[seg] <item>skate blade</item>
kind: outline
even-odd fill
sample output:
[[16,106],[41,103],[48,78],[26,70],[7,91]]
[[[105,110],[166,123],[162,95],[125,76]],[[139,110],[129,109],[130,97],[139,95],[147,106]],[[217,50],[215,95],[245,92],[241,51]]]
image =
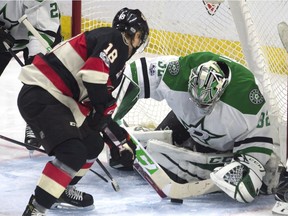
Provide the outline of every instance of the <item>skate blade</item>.
[[54,203],[50,209],[51,210],[68,210],[79,211],[77,210],[84,211],[89,211],[94,209],[95,207],[96,206],[92,205],[85,207],[80,207],[73,205],[72,205],[68,203]]
[[279,201],[278,200],[272,209],[272,213],[278,215],[288,215],[288,203]]

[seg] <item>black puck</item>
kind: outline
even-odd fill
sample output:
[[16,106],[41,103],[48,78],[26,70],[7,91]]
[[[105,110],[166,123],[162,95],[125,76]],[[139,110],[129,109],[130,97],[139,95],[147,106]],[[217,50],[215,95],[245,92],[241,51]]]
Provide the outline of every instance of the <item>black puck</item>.
[[171,198],[171,202],[176,203],[183,204],[183,199],[177,199]]

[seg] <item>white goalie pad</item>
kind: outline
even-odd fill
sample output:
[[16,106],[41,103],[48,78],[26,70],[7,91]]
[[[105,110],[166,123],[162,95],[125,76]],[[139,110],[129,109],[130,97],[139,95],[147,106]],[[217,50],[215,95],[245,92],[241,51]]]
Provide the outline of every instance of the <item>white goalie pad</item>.
[[134,135],[141,144],[145,147],[147,146],[147,142],[150,140],[158,140],[164,142],[168,144],[172,144],[173,143],[172,138],[172,130],[165,130],[151,131],[146,129],[142,127],[135,127],[131,128],[127,128],[128,132]]
[[191,162],[199,163],[204,164],[221,164],[231,162],[233,155],[232,153],[201,153],[192,151],[184,148],[178,147],[175,146],[170,143],[165,142],[157,140],[152,139],[148,141],[147,146],[147,150],[151,153],[156,152],[165,154],[170,156],[174,158],[177,158]]
[[216,168],[215,171],[210,174],[211,180],[230,197],[240,202],[247,203],[252,202],[259,193],[262,185],[262,179],[265,174],[265,170],[262,164],[258,160],[248,155],[238,157],[239,161],[233,161],[223,167]]
[[226,163],[231,161],[232,157],[232,153],[221,154],[211,153],[204,153],[194,152],[190,150],[183,148],[174,146],[174,145],[157,140],[149,140],[147,144],[147,150],[151,155],[160,165],[176,175],[181,178],[189,182],[195,181],[201,179],[209,179],[211,172],[216,165],[220,166]]

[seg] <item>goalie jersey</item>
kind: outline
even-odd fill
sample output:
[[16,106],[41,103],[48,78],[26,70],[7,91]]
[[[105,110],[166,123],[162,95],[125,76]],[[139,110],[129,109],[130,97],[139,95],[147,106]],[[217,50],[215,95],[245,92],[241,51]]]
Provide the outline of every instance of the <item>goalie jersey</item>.
[[14,46],[11,50],[21,50],[27,47],[29,51],[29,55],[32,56],[40,52],[45,53],[46,51],[41,44],[38,39],[33,36],[27,29],[23,23],[19,24],[18,20],[24,15],[27,15],[28,20],[48,43],[52,47],[63,39],[61,38],[60,19],[60,12],[57,3],[53,0],[16,0],[12,1],[0,1],[0,25],[9,31],[11,35],[15,38],[15,42]]
[[[168,104],[179,120],[189,133],[193,140],[202,145],[222,152],[229,151],[235,152],[248,153],[255,157],[264,164],[268,161],[272,152],[273,145],[272,130],[269,119],[269,111],[268,106],[261,92],[253,74],[244,66],[226,57],[208,52],[198,52],[183,57],[171,56],[165,56],[153,58],[141,58],[131,63],[125,70],[124,74],[136,83],[140,88],[139,98],[152,98],[159,101],[166,100]],[[191,70],[192,69],[209,60],[219,61],[223,61],[231,68],[232,77],[230,83],[210,114],[203,114],[191,99],[191,95],[188,91],[188,83]]]

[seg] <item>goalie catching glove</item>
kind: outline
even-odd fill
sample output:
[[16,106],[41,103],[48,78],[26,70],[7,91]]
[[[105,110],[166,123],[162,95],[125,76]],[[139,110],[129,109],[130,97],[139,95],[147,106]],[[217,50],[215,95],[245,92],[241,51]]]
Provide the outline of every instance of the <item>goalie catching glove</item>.
[[136,147],[136,145],[131,141],[130,136],[125,129],[119,126],[115,121],[111,121],[107,127],[103,129],[103,138],[105,143],[109,146],[110,150],[110,155],[111,157],[109,162],[111,167],[119,169],[132,170],[136,152],[135,153]]
[[254,199],[259,193],[262,183],[263,176],[265,175],[265,171],[264,167],[258,160],[251,156],[243,154],[235,156],[231,163],[228,164],[223,167],[219,167],[214,170],[210,175],[211,178],[215,185],[216,185],[228,195],[232,198],[240,202],[248,203],[253,201]]
[[6,29],[2,26],[0,26],[0,52],[6,52],[7,50],[4,44],[4,42],[8,44],[8,46],[12,48],[14,44],[15,40],[11,35],[7,29]]

